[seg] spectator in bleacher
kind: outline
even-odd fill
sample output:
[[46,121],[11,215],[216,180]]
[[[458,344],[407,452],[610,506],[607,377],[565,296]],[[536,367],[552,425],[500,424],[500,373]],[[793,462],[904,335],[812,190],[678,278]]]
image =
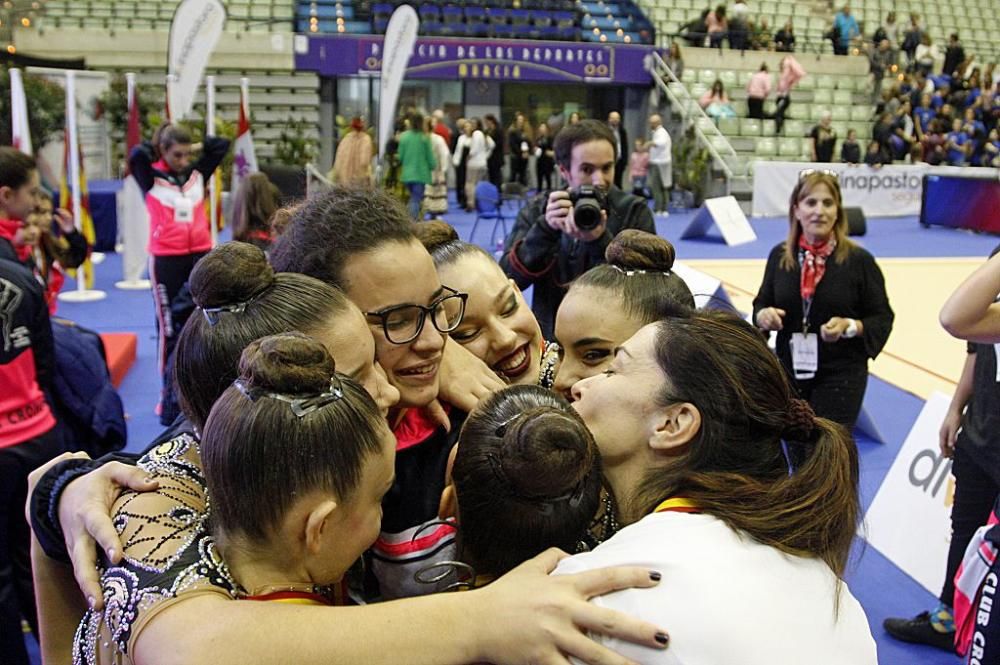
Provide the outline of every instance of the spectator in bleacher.
[[918,141],[912,116],[909,100],[904,100],[894,115],[892,133],[889,138],[890,148],[890,156],[894,161],[906,158],[911,152],[913,145]]
[[875,105],[880,94],[884,77],[886,72],[892,65],[893,57],[889,40],[884,38],[872,45],[869,54],[870,71],[872,78],[872,92],[871,103]]
[[789,105],[791,91],[806,74],[801,64],[791,55],[785,55],[779,63],[779,78],[777,86],[777,96],[774,117],[776,124],[776,133],[780,134],[782,130],[785,116]]
[[433,126],[433,133],[437,134],[443,138],[447,147],[450,147],[452,143],[452,132],[444,120],[445,115],[443,109],[436,109],[432,112]]
[[358,116],[351,120],[351,131],[342,137],[337,147],[335,161],[328,178],[336,184],[353,187],[371,187],[372,163],[374,155],[374,142],[366,130],[364,120]]
[[947,75],[954,77],[959,67],[965,60],[965,51],[959,40],[958,33],[950,33],[949,40],[945,51],[944,62],[942,72]]
[[679,44],[674,40],[670,45],[665,62],[678,80],[680,80],[682,76],[684,67],[684,62]]
[[897,62],[896,58],[900,45],[900,27],[897,22],[895,11],[889,11],[883,24],[877,29],[873,38],[873,42],[878,43],[883,39],[887,39],[890,44],[890,48],[893,54],[893,65]]
[[621,121],[621,114],[615,110],[609,113],[607,123],[612,132],[616,140],[615,150],[616,154],[615,173],[615,185],[622,189],[622,180],[628,165],[628,142],[627,133]]
[[43,288],[29,269],[21,263],[11,240],[34,209],[36,194],[40,186],[35,160],[11,147],[0,147],[0,384],[2,391],[0,402],[0,651],[5,665],[28,665],[29,659],[21,626],[22,617],[28,621],[35,635],[39,636],[29,552],[31,535],[24,518],[28,473],[64,451],[61,430],[42,391],[50,389],[54,364],[52,332]]
[[987,141],[984,144],[983,152],[981,160],[981,165],[991,167],[1000,167],[1000,129],[995,128],[990,131]]
[[487,179],[497,187],[498,191],[502,189],[504,158],[506,146],[504,133],[498,120],[493,114],[486,114],[483,118],[482,132],[493,142],[493,147],[488,156],[487,163]]
[[507,142],[510,152],[510,182],[518,183],[527,188],[527,169],[531,151],[532,135],[531,128],[528,124],[525,115],[519,111],[515,115],[514,122],[507,128]]
[[649,188],[654,200],[654,214],[667,216],[670,193],[672,185],[672,142],[669,134],[663,125],[661,115],[654,114],[649,117],[649,124],[651,132],[651,139],[644,144],[649,153]]
[[570,113],[567,121],[567,125],[574,125],[579,123],[582,119],[581,113],[574,111]]
[[425,121],[425,130],[429,137],[436,162],[436,167],[432,172],[431,182],[426,189],[421,214],[421,220],[426,212],[433,216],[440,215],[448,212],[448,199],[447,176],[451,159],[451,155],[448,145],[442,135],[433,131],[435,121],[428,117]]
[[860,36],[860,29],[856,19],[851,13],[851,9],[849,4],[845,4],[840,13],[837,14],[834,21],[834,27],[837,38],[834,51],[836,55],[847,55],[852,42]]
[[915,55],[916,50],[922,41],[923,34],[923,30],[920,24],[920,17],[918,13],[914,12],[910,14],[910,25],[906,32],[900,49],[907,55],[908,69],[912,71],[915,67],[916,60]]
[[195,149],[189,130],[177,124],[167,123],[157,129],[152,141],[135,147],[129,156],[131,172],[144,193],[150,221],[149,250],[152,259],[150,274],[153,289],[158,335],[158,368],[164,379],[162,399],[157,409],[161,416],[161,424],[169,426],[177,415],[170,412],[168,397],[172,392],[167,364],[180,330],[175,328],[172,307],[196,262],[212,248],[212,241],[204,198],[206,184],[229,150],[230,141],[226,138],[207,136],[201,143],[200,157],[196,161],[191,157]]
[[872,139],[878,143],[882,152],[886,155],[891,155],[891,138],[894,132],[895,114],[888,111],[884,111],[880,113],[872,131]]
[[794,52],[796,39],[794,32],[792,21],[788,20],[785,24],[774,36],[775,50],[779,52]]
[[967,165],[970,158],[973,145],[971,137],[963,130],[963,122],[961,118],[954,118],[952,122],[952,129],[945,137],[946,160],[948,165],[957,166],[963,166]]
[[748,47],[749,28],[748,24],[749,16],[749,8],[744,0],[735,0],[729,12],[729,16],[728,20],[729,24],[728,33],[729,44],[731,49],[740,50],[744,50]]
[[920,105],[913,110],[913,114],[915,121],[915,131],[919,139],[922,141],[926,132],[929,130],[930,123],[936,116],[936,111],[931,105],[932,98],[931,94],[923,93],[920,99]]
[[857,131],[852,128],[848,130],[847,135],[841,146],[841,162],[853,165],[861,164],[861,147],[857,140]]
[[818,124],[813,127],[809,134],[811,142],[811,158],[813,162],[832,162],[837,138],[836,132],[832,125],[832,113],[828,110],[824,110],[821,114]]
[[971,108],[967,108],[964,113],[962,121],[962,131],[968,135],[970,139],[969,160],[972,166],[976,166],[980,165],[981,151],[987,137],[986,125],[977,118],[975,109]]
[[886,152],[881,144],[874,139],[869,142],[864,161],[865,164],[874,168],[879,168],[884,164],[891,163],[891,159]]
[[771,77],[766,62],[762,62],[758,71],[753,74],[748,82],[747,89],[747,93],[748,117],[752,118],[761,119],[765,118],[763,108],[765,102],[771,91],[772,86]]
[[774,43],[767,17],[761,16],[755,24],[751,21],[751,48],[755,50],[764,50],[769,51],[774,49]]
[[400,180],[409,192],[408,210],[413,219],[421,219],[421,209],[426,188],[432,181],[432,173],[437,167],[437,161],[429,137],[425,131],[423,117],[418,113],[413,113],[410,118],[410,128],[400,136],[398,154],[401,166]]
[[270,248],[273,238],[270,221],[280,206],[281,193],[264,172],[255,172],[244,179],[235,197],[233,208],[233,240],[252,244],[266,251]]
[[702,95],[699,100],[700,106],[704,109],[706,114],[716,120],[723,117],[735,117],[735,112],[725,90],[724,85],[720,79],[716,79],[711,88]]
[[466,126],[470,121],[464,118],[459,118],[457,125],[458,130],[455,134],[453,144],[450,146],[453,154],[453,163],[455,170],[456,200],[460,209],[467,210],[470,208],[466,199],[466,168],[468,160],[470,146],[468,141],[462,142],[462,148],[459,150],[459,143],[466,132]]
[[632,193],[637,196],[645,197],[647,185],[649,169],[649,151],[645,143],[642,139],[636,139],[634,149],[631,154],[629,162],[629,172],[632,188]]
[[930,121],[928,130],[925,134],[921,142],[923,157],[923,161],[931,165],[939,165],[945,162],[947,156],[945,148],[946,140],[943,131],[944,125],[939,117]]
[[691,20],[680,27],[679,32],[683,39],[688,42],[689,46],[696,47],[700,47],[705,46],[705,42],[708,30],[707,26],[708,16],[712,11],[709,9],[704,9],[697,18]]
[[[883,348],[891,332],[894,316],[887,297],[883,275],[872,254],[849,240],[847,217],[843,205],[838,176],[828,171],[803,171],[792,193],[789,212],[790,224],[787,239],[774,247],[769,255],[762,283],[753,304],[754,322],[764,331],[777,331],[777,354],[802,397],[809,401],[818,416],[832,420],[851,429],[856,421],[866,389],[869,358],[874,359]],[[801,450],[798,446],[788,446],[793,465]]]
[[708,13],[706,17],[706,26],[709,42],[709,46],[713,48],[721,48],[723,40],[725,39],[729,26],[726,16],[726,5],[720,4],[713,10]]
[[930,75],[935,68],[935,63],[941,59],[941,55],[938,46],[934,44],[929,34],[922,34],[920,43],[916,48],[914,58],[916,68],[921,71],[926,75]]
[[553,174],[555,165],[553,139],[547,123],[543,122],[538,126],[535,144],[537,188],[539,192],[553,190]]
[[[613,136],[605,123],[593,120],[586,120],[566,127],[555,137],[555,154],[560,173],[567,182],[569,191],[561,189],[537,196],[519,212],[515,226],[506,239],[500,265],[522,290],[533,285],[533,309],[545,339],[553,339],[554,318],[569,283],[592,267],[605,262],[605,251],[612,238],[625,229],[634,228],[655,234],[653,217],[645,201],[614,187],[615,156]],[[606,201],[599,223],[594,228],[582,229],[575,224],[570,192],[583,186],[593,187],[603,193]]]

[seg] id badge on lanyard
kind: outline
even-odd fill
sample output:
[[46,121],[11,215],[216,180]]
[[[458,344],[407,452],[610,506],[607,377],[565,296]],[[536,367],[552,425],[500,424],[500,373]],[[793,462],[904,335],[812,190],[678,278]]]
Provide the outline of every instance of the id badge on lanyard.
[[799,380],[813,379],[818,368],[818,338],[817,334],[809,332],[808,318],[812,301],[803,301],[803,319],[802,332],[792,333],[790,342],[792,365],[795,378]]
[[185,223],[192,223],[194,215],[194,206],[193,202],[186,198],[183,193],[176,196],[174,207],[174,218],[176,222]]

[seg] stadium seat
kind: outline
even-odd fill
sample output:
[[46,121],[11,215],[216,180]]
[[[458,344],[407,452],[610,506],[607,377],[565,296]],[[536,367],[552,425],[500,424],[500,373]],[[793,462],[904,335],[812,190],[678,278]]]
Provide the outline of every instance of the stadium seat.
[[778,140],[778,155],[782,157],[801,157],[801,139],[790,137],[783,137]]
[[741,136],[749,136],[756,137],[761,135],[761,121],[753,118],[742,118],[740,121],[740,130],[739,132]]
[[774,138],[759,138],[756,143],[755,153],[759,156],[764,157],[772,157],[777,154],[776,142]]
[[698,80],[703,84],[710,86],[713,84],[717,77],[716,71],[712,69],[703,69],[699,71]]
[[724,117],[719,119],[718,123],[718,127],[721,132],[726,135],[729,136],[739,133],[740,123],[739,119],[732,117]]
[[732,151],[732,147],[726,137],[719,135],[715,135],[709,139],[712,146],[723,155],[728,154]]
[[833,103],[833,91],[826,89],[818,89],[813,92],[813,103],[817,105],[824,105],[828,106]]
[[866,105],[856,105],[851,107],[850,114],[850,121],[860,122],[869,121],[872,119],[872,110],[870,106]]
[[736,88],[738,85],[736,72],[730,70],[727,70],[719,72],[719,80],[721,80],[727,91]]
[[775,120],[771,119],[766,119],[761,122],[762,134],[765,136],[774,136],[776,133],[776,124]]
[[714,122],[711,118],[703,117],[698,117],[695,122],[696,126],[704,132],[707,133],[714,133],[716,126]]
[[853,93],[848,90],[836,90],[833,94],[833,104],[837,105],[841,105],[849,107],[853,104]]
[[800,137],[804,135],[806,131],[804,122],[801,120],[790,119],[785,121],[783,128],[784,135],[788,137]]
[[835,88],[835,82],[832,76],[826,75],[820,75],[816,77],[816,88],[821,89],[831,89],[831,90]]
[[850,107],[846,106],[835,106],[831,109],[832,117],[833,121],[846,121],[850,120]]

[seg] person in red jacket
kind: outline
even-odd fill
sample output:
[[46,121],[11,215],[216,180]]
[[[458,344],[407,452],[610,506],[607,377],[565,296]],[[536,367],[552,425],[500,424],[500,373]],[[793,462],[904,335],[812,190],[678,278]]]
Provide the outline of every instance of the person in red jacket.
[[150,221],[150,235],[148,251],[151,258],[150,271],[159,337],[158,342],[158,367],[163,375],[179,329],[175,330],[171,315],[171,306],[181,290],[196,262],[212,248],[210,227],[204,204],[207,181],[227,153],[230,141],[217,137],[205,137],[198,160],[192,161],[193,146],[189,132],[179,125],[167,123],[158,129],[151,142],[146,142],[134,148],[129,157],[130,169],[144,193]]
[[[47,387],[53,360],[53,343],[48,311],[42,287],[31,271],[19,261],[11,238],[0,236],[0,653],[5,664],[28,665],[28,660],[20,619],[26,619],[38,635],[30,561],[30,533],[22,510],[27,497],[27,479],[29,472],[63,452],[62,440],[54,417],[42,390]],[[0,147],[0,229],[9,229],[19,225],[33,211],[39,178],[34,159],[9,147]]]

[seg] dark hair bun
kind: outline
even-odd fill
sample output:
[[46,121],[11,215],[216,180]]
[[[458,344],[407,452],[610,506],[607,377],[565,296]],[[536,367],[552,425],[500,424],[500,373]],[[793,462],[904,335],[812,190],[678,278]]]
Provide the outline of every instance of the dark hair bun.
[[504,444],[501,451],[503,469],[514,493],[527,498],[552,498],[562,495],[577,485],[594,467],[596,446],[589,431],[583,422],[575,413],[550,407],[538,407],[527,411],[515,419],[504,434]]
[[672,270],[675,258],[675,249],[669,241],[657,235],[635,229],[626,229],[613,238],[606,250],[605,257],[608,264],[625,270],[645,270],[665,272]]
[[460,237],[457,231],[449,224],[441,220],[433,220],[426,222],[414,223],[413,229],[416,236],[430,254],[438,248],[453,242],[460,241]]
[[243,352],[239,363],[240,377],[249,388],[279,393],[310,395],[326,391],[335,372],[335,362],[324,346],[314,339],[298,332],[290,332],[261,338],[251,343]]
[[233,241],[221,245],[199,260],[192,271],[189,280],[189,286],[195,303],[200,307],[216,307],[244,302],[261,293],[273,283],[275,274],[268,262],[263,250],[251,244]]

